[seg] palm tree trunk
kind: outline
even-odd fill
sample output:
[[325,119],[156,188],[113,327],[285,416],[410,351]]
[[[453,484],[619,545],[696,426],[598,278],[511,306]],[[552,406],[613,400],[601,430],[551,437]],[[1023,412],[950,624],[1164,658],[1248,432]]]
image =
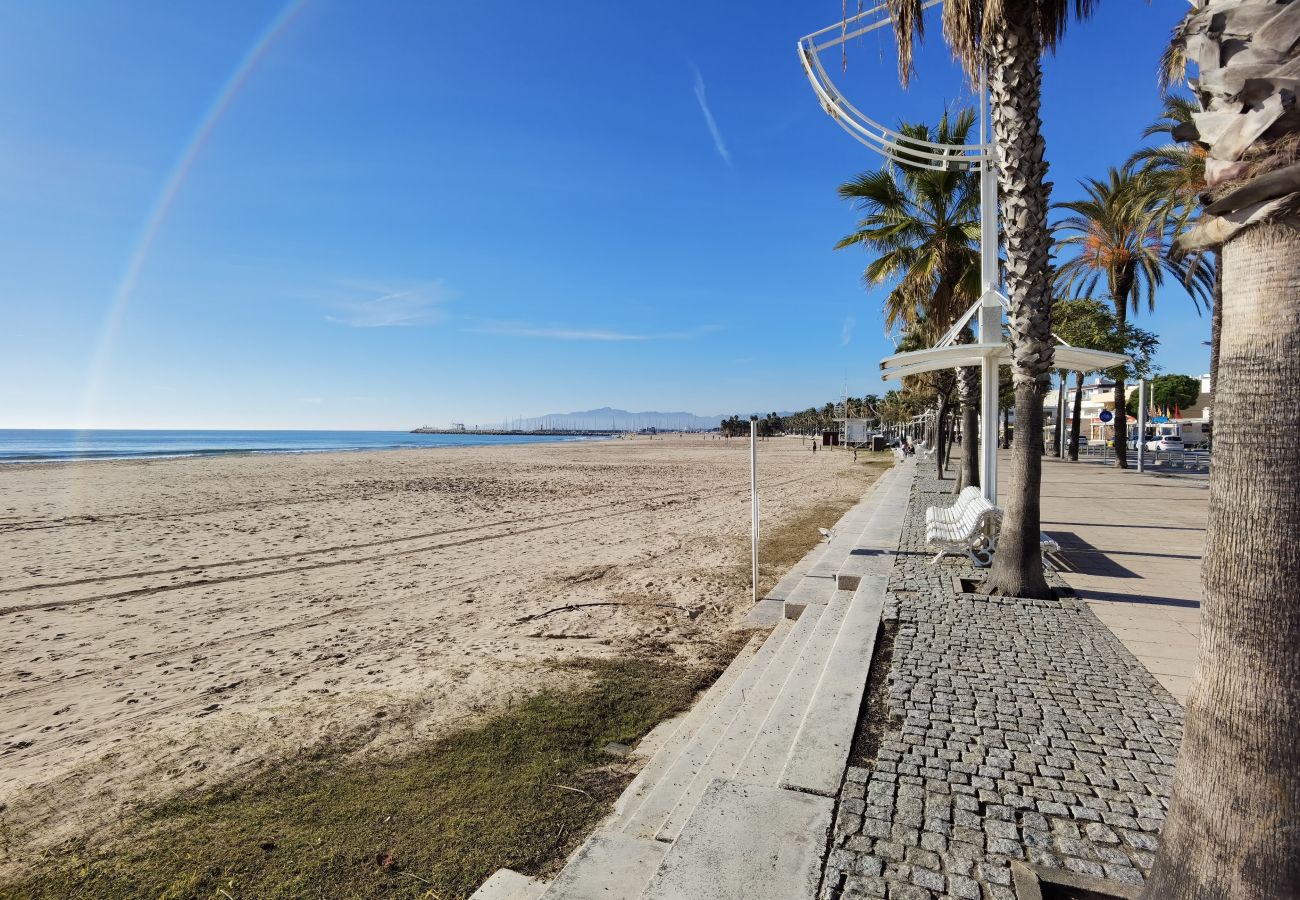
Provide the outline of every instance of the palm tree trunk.
[[992,594],[1038,598],[1052,596],[1043,573],[1040,545],[1040,509],[1042,402],[1048,385],[1053,356],[1050,331],[1051,241],[1047,225],[1049,190],[1040,115],[1041,89],[1041,39],[1033,16],[1006,16],[1004,26],[994,29],[987,42],[992,125],[999,152],[998,175],[1006,257],[1005,270],[1010,305],[1009,326],[1017,430],[1022,438],[1014,442],[1003,522],[998,547],[983,589]]
[[[1127,450],[1127,416],[1124,372],[1123,368],[1113,369],[1114,391],[1113,395],[1114,413],[1114,446],[1116,458],[1115,467],[1122,469],[1128,469]],[[1121,347],[1127,347],[1125,339],[1127,327],[1127,310],[1128,296],[1133,286],[1132,277],[1122,277],[1118,284],[1114,286],[1112,299],[1115,307],[1117,331]]]
[[1075,373],[1075,394],[1073,402],[1073,408],[1068,453],[1070,461],[1077,462],[1079,457],[1079,440],[1081,425],[1081,415],[1082,393],[1084,382],[1084,373],[1080,371]]
[[977,437],[979,429],[979,382],[981,374],[977,367],[964,367],[958,371],[962,425],[962,434],[960,476],[955,490],[959,491],[966,486],[980,486],[979,467],[979,450]]
[[935,431],[935,440],[933,446],[937,477],[942,479],[945,473],[946,463],[945,431],[947,423],[949,402],[946,393],[941,392],[939,398],[938,412]]
[[1217,449],[1211,475],[1203,586],[1200,663],[1191,692],[1163,846],[1143,896],[1171,900],[1211,897],[1291,898],[1300,880],[1300,739],[1300,540],[1300,430],[1296,413],[1300,406],[1300,234],[1293,221],[1252,227],[1224,247],[1222,343],[1214,416]]

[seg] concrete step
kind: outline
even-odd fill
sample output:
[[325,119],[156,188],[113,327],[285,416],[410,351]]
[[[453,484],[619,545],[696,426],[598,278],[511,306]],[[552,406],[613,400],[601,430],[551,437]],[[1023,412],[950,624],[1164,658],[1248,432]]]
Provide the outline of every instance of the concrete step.
[[666,747],[654,756],[617,802],[615,814],[606,827],[635,836],[651,838],[699,767],[706,759],[727,725],[744,703],[746,696],[794,628],[795,623],[783,619],[738,673],[732,684],[696,727],[683,727],[681,741]]
[[599,830],[589,838],[570,859],[541,897],[545,900],[636,900],[660,864],[667,850],[667,846],[654,840],[634,838],[620,833]]
[[796,620],[807,606],[814,605],[825,605],[834,594],[836,583],[834,577],[822,577],[807,575],[801,579],[796,587],[783,601],[784,617]]
[[512,870],[504,868],[496,871],[470,896],[470,900],[539,900],[547,886],[545,882],[521,874]]
[[832,815],[833,800],[774,788],[717,780],[710,782],[697,807],[641,897],[645,900],[811,900],[815,895]]
[[803,647],[802,652],[733,774],[719,775],[750,783],[775,786],[785,766],[796,736],[804,723],[808,708],[834,646],[853,596],[851,592],[838,591],[819,616],[815,629]]
[[878,632],[889,575],[865,576],[849,602],[833,646],[827,656],[825,666],[777,780],[780,787],[834,798],[839,790],[856,728]]
[[749,611],[737,627],[742,630],[753,628],[771,628],[785,615],[783,601],[775,599],[768,598],[759,600]]
[[754,684],[744,703],[719,736],[707,757],[695,767],[690,780],[684,784],[678,798],[654,834],[656,840],[674,841],[709,784],[715,778],[730,778],[761,727],[770,709],[794,670],[808,640],[815,631],[824,607],[810,604],[804,611],[761,677]]

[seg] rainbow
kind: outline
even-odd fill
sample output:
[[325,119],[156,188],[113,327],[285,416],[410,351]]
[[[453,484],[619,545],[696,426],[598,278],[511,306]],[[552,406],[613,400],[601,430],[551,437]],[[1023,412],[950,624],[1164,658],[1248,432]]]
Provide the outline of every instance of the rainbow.
[[90,364],[78,429],[92,428],[94,413],[113,347],[129,303],[161,228],[202,151],[222,118],[259,64],[264,61],[273,45],[286,31],[307,5],[308,0],[291,0],[266,26],[226,79],[192,133],[154,201],[137,237],[127,263],[106,311]]

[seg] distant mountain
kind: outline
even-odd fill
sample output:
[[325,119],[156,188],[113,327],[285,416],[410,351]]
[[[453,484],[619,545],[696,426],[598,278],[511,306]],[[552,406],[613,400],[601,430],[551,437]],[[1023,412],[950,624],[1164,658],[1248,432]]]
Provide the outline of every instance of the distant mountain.
[[672,412],[650,411],[635,412],[607,407],[597,409],[555,414],[512,420],[504,424],[508,429],[528,431],[543,430],[600,430],[637,431],[648,428],[664,431],[692,431],[717,429],[725,415],[699,416],[690,412],[678,411]]

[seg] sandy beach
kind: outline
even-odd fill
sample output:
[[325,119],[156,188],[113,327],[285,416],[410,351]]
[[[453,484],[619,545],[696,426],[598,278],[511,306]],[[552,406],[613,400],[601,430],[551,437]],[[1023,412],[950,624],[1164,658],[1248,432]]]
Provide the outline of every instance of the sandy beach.
[[[746,578],[749,525],[748,441],[687,436],[592,443],[11,466],[0,467],[0,672],[0,812],[17,867],[30,852],[180,789],[225,779],[341,735],[362,736],[368,753],[403,746],[499,708],[554,674],[547,660],[636,652],[668,655],[688,662],[740,620],[750,603]],[[761,443],[761,489],[765,522],[776,524],[817,503],[860,495],[868,482],[846,453],[811,452],[795,437]]]

